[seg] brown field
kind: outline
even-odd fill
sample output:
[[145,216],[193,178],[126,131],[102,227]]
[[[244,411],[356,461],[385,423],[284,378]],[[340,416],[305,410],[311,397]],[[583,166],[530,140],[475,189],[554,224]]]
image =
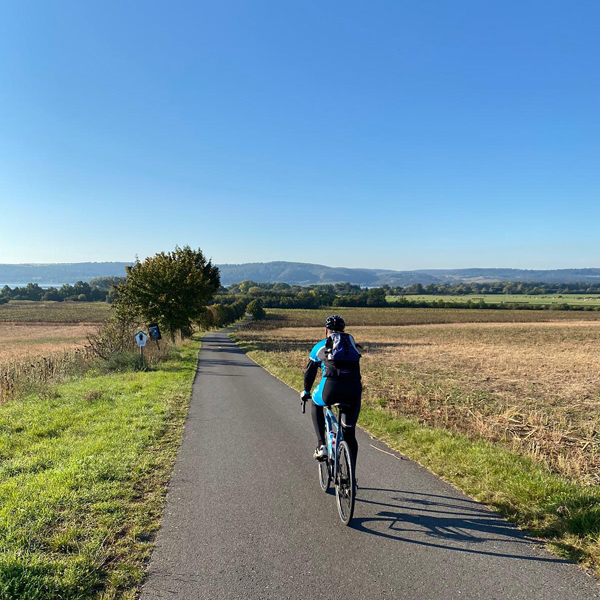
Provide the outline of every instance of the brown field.
[[86,334],[95,329],[95,325],[41,324],[12,324],[0,323],[0,364],[6,361],[18,360],[33,356],[45,356],[63,352],[70,349],[83,346],[86,340]]
[[111,306],[104,302],[53,302],[11,301],[6,304],[0,305],[0,322],[11,323],[98,323],[106,320],[110,317]]
[[[533,456],[553,469],[576,480],[598,484],[600,480],[600,321],[576,319],[584,314],[562,313],[556,321],[540,322],[538,312],[520,311],[519,319],[531,315],[531,322],[462,322],[466,315],[482,318],[482,313],[495,313],[500,318],[518,311],[481,311],[447,310],[441,318],[454,322],[414,325],[364,325],[347,328],[365,348],[362,366],[366,401],[400,414],[416,417],[422,422],[498,442],[516,451]],[[300,374],[305,365],[310,347],[323,335],[322,327],[285,327],[269,329],[276,322],[282,325],[303,319],[306,324],[307,314],[290,318],[289,312],[279,321],[271,321],[266,328],[244,328],[237,333],[240,340],[254,348],[258,360],[276,364]],[[408,309],[401,318],[405,324],[423,317]],[[340,311],[351,322],[351,311]],[[319,316],[312,314],[310,325]],[[558,313],[546,313],[551,318]]]
[[349,308],[338,307],[317,310],[301,309],[267,309],[268,319],[253,325],[260,328],[294,327],[321,327],[326,317],[333,313],[343,315],[349,327],[364,325],[373,326],[434,324],[453,323],[484,323],[543,322],[600,321],[600,311],[516,310],[474,309],[403,308]]

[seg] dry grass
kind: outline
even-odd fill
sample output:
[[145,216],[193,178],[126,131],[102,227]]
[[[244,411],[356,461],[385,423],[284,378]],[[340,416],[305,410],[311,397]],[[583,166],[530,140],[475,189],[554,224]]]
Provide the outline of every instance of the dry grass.
[[[600,479],[600,322],[561,318],[557,322],[503,323],[454,323],[427,325],[385,326],[360,326],[349,329],[366,349],[362,365],[366,401],[384,407],[395,413],[416,417],[422,422],[500,443],[511,449],[533,457],[560,473],[578,481],[597,484]],[[241,330],[238,337],[261,352],[277,355],[277,361],[296,371],[303,369],[309,349],[322,335],[322,328],[286,327],[273,330]],[[462,320],[464,313],[486,313],[491,311],[446,311],[445,318],[450,321],[453,312]],[[537,321],[539,314],[523,311]]]

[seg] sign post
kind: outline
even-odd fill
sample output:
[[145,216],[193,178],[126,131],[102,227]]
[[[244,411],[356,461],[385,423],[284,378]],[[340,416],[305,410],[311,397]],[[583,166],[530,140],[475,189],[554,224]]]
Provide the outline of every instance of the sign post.
[[160,350],[159,340],[162,338],[158,324],[154,323],[152,323],[148,325],[148,330],[150,339],[156,341],[156,345],[159,350]]
[[140,361],[143,366],[144,359],[143,350],[146,344],[147,338],[146,334],[142,331],[140,329],[135,335],[135,339],[138,346],[140,350]]

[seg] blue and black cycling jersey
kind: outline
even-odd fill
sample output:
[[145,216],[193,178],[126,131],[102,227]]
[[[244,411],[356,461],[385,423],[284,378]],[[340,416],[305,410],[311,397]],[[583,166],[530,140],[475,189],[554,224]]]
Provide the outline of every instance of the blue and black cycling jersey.
[[[327,338],[318,342],[312,349],[309,356],[309,360],[304,373],[304,390],[310,392],[318,373],[319,367],[322,369],[322,378],[312,395],[314,403],[320,406],[327,405],[322,396],[324,387],[328,380],[341,380],[350,385],[354,382],[359,386],[361,378],[357,361],[355,369],[351,371],[338,369],[334,363],[327,358]],[[351,343],[356,347],[354,339],[349,335]]]

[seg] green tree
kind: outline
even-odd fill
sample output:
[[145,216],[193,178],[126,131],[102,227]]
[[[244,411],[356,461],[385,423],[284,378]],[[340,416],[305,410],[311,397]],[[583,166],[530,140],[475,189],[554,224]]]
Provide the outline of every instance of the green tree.
[[173,252],[162,252],[141,262],[137,259],[133,266],[126,267],[127,275],[125,282],[117,286],[117,296],[115,306],[118,314],[134,317],[146,322],[157,322],[174,339],[177,330],[186,336],[191,330],[192,322],[197,321],[205,310],[206,304],[220,287],[219,269],[206,259],[200,249],[194,250],[188,246],[181,248],[177,246]]
[[240,292],[244,294],[248,292],[251,287],[258,287],[258,285],[256,282],[249,280],[244,280],[239,284],[239,288]]
[[254,320],[261,320],[266,318],[266,311],[264,310],[262,300],[258,298],[249,303],[246,309],[249,314],[251,314]]
[[386,292],[381,288],[373,288],[368,290],[367,295],[367,306],[373,306],[382,307],[387,305],[386,296]]
[[61,302],[63,299],[59,291],[55,288],[51,288],[46,291],[42,297],[42,300],[47,301],[56,301]]

